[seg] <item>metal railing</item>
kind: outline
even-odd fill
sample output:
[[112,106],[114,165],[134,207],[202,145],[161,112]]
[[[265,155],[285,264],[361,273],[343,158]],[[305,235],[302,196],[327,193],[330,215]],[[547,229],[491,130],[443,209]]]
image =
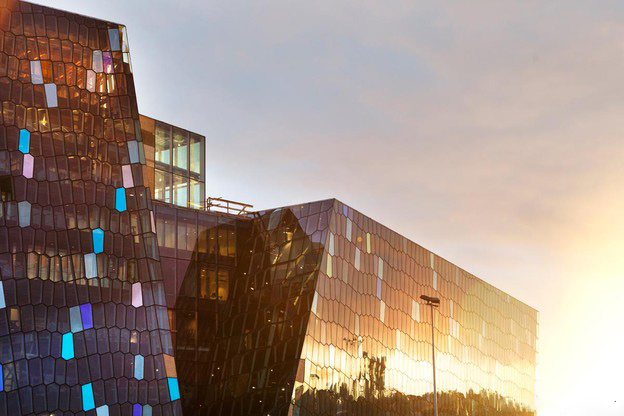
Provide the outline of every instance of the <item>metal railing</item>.
[[246,215],[250,213],[250,209],[254,206],[249,204],[215,197],[207,197],[205,205],[205,209],[209,211],[214,211],[224,213],[231,215]]

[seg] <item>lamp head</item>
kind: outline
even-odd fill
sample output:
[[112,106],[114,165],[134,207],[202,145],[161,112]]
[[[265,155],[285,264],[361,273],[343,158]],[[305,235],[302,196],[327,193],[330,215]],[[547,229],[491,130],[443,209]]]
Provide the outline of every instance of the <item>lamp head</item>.
[[436,297],[430,297],[425,295],[421,295],[420,298],[425,301],[428,305],[432,305],[436,307],[439,306],[440,302],[440,299]]

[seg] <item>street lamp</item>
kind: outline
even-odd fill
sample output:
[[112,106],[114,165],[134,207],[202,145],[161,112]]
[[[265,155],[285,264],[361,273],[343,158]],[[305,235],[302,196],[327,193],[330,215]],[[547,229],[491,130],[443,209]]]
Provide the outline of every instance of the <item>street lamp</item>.
[[431,317],[432,339],[432,353],[433,375],[433,386],[434,408],[434,416],[438,416],[436,385],[435,357],[434,327],[434,308],[439,307],[440,303],[440,299],[435,297],[430,297],[425,295],[421,295],[420,298],[425,301],[427,305],[431,307]]

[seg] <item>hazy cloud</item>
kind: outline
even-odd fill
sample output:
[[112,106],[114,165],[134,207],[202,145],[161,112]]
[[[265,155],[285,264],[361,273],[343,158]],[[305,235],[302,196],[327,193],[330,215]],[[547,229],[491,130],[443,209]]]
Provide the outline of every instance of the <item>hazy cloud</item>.
[[[545,415],[622,414],[624,397],[614,386],[621,385],[623,338],[608,331],[617,331],[624,316],[616,295],[624,290],[623,208],[624,154],[624,3],[617,1],[533,1],[393,2],[343,1],[289,2],[94,0],[80,2],[45,0],[46,4],[127,24],[141,112],[202,133],[208,138],[208,195],[230,197],[264,208],[329,197],[336,197],[541,310],[540,400]],[[603,297],[599,305],[591,305],[584,297],[588,292]],[[589,333],[603,330],[599,340]]]

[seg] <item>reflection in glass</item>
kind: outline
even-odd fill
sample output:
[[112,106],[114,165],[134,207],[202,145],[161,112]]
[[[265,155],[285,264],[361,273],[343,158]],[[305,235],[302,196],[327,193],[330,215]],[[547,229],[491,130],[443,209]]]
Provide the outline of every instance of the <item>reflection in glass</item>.
[[172,142],[171,135],[171,127],[167,126],[162,123],[156,123],[155,134],[155,161],[166,165],[170,165],[171,161],[171,146]]
[[155,172],[155,190],[154,195],[156,200],[159,200],[164,202],[171,203],[172,201],[172,177],[171,173],[166,172],[156,169]]
[[174,167],[181,169],[185,171],[188,170],[188,133],[185,131],[174,127],[173,132],[173,154],[174,158],[173,163]]
[[190,181],[190,196],[189,207],[197,209],[203,208],[204,204],[204,196],[203,183],[192,179]]
[[217,290],[217,294],[216,298],[220,301],[224,301],[228,299],[229,287],[229,270],[219,269],[218,274]]
[[199,174],[201,179],[203,177],[202,166],[203,166],[202,159],[202,149],[204,141],[202,137],[191,133],[190,138],[190,169],[191,173]]
[[188,206],[188,178],[178,175],[173,175],[173,191],[174,189],[173,202],[174,204],[179,206],[186,207]]
[[[197,238],[186,271],[179,269],[175,278],[164,278],[181,286],[176,299],[176,322],[181,328],[190,324],[196,331],[196,345],[178,343],[176,356],[185,372],[181,380],[184,414],[197,415],[280,414],[315,415],[433,415],[430,324],[417,299],[421,293],[434,293],[442,299],[440,314],[436,316],[436,361],[440,360],[438,403],[441,415],[481,416],[486,415],[534,416],[535,311],[437,257],[432,259],[431,253],[334,200],[256,213],[255,217],[233,218],[203,211],[197,213]],[[188,253],[188,228],[178,228],[178,255],[183,244]],[[327,276],[323,262],[332,258],[332,273]],[[178,227],[186,221],[180,216],[189,210],[177,210]],[[438,276],[438,292],[434,291],[432,275]],[[348,222],[342,212],[355,217]]]

